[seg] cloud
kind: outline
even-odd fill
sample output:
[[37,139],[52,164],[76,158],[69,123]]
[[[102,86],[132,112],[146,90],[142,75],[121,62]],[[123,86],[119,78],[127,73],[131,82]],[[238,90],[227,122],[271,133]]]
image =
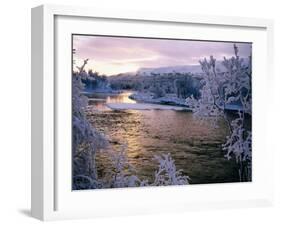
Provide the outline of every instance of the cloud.
[[[120,67],[121,64],[128,65],[132,65],[140,67],[157,67],[178,65],[197,64],[199,60],[212,55],[219,60],[222,60],[224,56],[228,57],[233,55],[233,43],[229,42],[197,41],[185,40],[174,40],[160,39],[138,38],[113,37],[97,36],[91,36],[73,35],[73,46],[76,50],[75,57],[78,61],[82,59],[89,58],[92,62],[91,66],[103,69],[97,65],[102,65],[106,69],[106,65],[114,72],[114,65],[118,68],[126,68],[125,66]],[[239,55],[242,57],[248,57],[251,53],[251,44],[247,43],[237,43],[239,50]],[[102,73],[108,73],[105,69]]]

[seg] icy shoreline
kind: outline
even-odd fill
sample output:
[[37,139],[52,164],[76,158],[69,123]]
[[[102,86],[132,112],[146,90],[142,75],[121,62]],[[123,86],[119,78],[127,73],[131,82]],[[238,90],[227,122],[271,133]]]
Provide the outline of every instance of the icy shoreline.
[[[128,97],[139,102],[154,104],[162,105],[166,106],[177,107],[181,107],[185,109],[185,110],[189,110],[192,111],[188,106],[183,98],[179,98],[173,95],[166,96],[164,97],[154,98],[152,94],[150,93],[141,93],[135,92]],[[230,111],[236,112],[238,111],[242,111],[243,109],[241,105],[233,104],[226,104],[225,109],[225,110]]]
[[145,103],[108,103],[105,105],[113,110],[175,110],[180,111],[185,110],[189,110],[188,108],[184,107],[168,105],[155,104]]
[[181,107],[188,108],[184,99],[173,96],[172,95],[163,97],[155,98],[154,98],[152,94],[148,93],[141,93],[135,92],[129,96],[129,98],[140,102],[155,104],[164,105]]
[[153,98],[152,94],[148,93],[142,93],[134,92],[127,97],[131,99],[137,101],[137,103],[107,103],[106,106],[114,110],[175,110],[177,111],[190,110],[185,104],[183,100],[181,102],[179,98],[166,97],[158,98]]

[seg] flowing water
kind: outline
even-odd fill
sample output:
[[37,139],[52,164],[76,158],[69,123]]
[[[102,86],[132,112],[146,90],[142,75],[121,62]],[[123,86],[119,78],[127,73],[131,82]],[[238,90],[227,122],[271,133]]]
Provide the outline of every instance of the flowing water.
[[[103,133],[109,138],[111,146],[117,151],[126,144],[128,160],[133,167],[136,175],[143,179],[145,178],[151,180],[157,167],[157,162],[153,159],[154,155],[158,155],[164,153],[170,153],[175,162],[176,167],[183,170],[184,175],[188,175],[191,179],[190,184],[212,183],[231,182],[235,182],[239,180],[236,167],[234,160],[226,160],[221,145],[225,142],[225,138],[228,133],[227,127],[223,120],[218,123],[218,127],[214,128],[210,123],[203,123],[194,118],[191,112],[170,110],[124,110],[120,111],[112,110],[106,106],[106,103],[137,103],[127,97],[132,93],[128,92],[113,95],[105,94],[95,94],[89,95],[89,105],[88,118],[96,129]],[[98,172],[101,176],[108,165],[108,159],[104,157],[100,152],[97,156]]]

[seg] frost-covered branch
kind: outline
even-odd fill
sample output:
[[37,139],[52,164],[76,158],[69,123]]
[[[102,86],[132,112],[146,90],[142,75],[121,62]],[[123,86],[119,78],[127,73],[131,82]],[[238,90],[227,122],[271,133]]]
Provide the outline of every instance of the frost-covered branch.
[[[94,129],[86,118],[85,110],[88,101],[86,96],[81,93],[83,89],[83,85],[81,81],[81,73],[73,73],[72,80],[72,128],[73,132],[72,141],[72,147],[73,165],[72,169],[73,177],[73,189],[82,189],[84,185],[82,187],[82,182],[86,183],[90,179],[94,182],[97,178],[97,174],[95,165],[95,157],[96,151],[107,145],[107,143],[104,137]],[[84,68],[88,60],[85,60],[83,66]],[[83,177],[80,176],[83,175]]]
[[75,67],[78,69],[78,73],[80,74],[85,71],[84,70],[84,69],[89,60],[90,59],[85,59],[82,66],[81,67],[77,66]]
[[[249,181],[251,178],[251,131],[245,127],[246,119],[246,115],[251,115],[252,98],[251,75],[252,77],[251,57],[246,61],[238,56],[239,51],[238,48],[234,43],[234,56],[228,59],[224,58],[222,64],[225,68],[225,72],[219,72],[216,68],[216,60],[211,56],[209,60],[205,59],[200,62],[204,76],[202,82],[204,85],[200,92],[201,95],[199,99],[192,97],[186,99],[187,104],[192,108],[195,117],[201,120],[211,120],[215,126],[219,118],[224,118],[229,128],[230,135],[226,137],[226,142],[223,146],[223,150],[226,151],[226,157],[229,159],[234,156],[239,167],[239,177],[241,181]],[[238,112],[235,119],[231,121],[227,114],[227,106],[234,103],[238,108]]]
[[155,173],[155,177],[154,181],[152,185],[157,186],[176,185],[184,185],[189,184],[190,177],[182,175],[182,170],[177,170],[174,161],[171,157],[170,153],[167,154],[164,154],[159,156],[155,156],[154,158],[158,163],[159,164],[158,169]]
[[127,158],[127,150],[126,146],[122,146],[120,150],[118,151],[112,149],[107,151],[108,157],[109,155],[110,162],[112,166],[108,166],[108,168],[106,174],[102,179],[103,183],[103,188],[115,188],[128,187],[132,187],[143,186],[144,182],[139,179],[135,174],[134,176],[134,170]]

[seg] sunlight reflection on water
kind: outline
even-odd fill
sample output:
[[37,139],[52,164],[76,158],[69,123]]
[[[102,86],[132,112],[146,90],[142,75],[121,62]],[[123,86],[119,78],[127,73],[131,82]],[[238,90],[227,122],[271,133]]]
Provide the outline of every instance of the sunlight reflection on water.
[[[238,181],[234,162],[225,160],[221,146],[224,142],[228,131],[226,126],[223,121],[219,123],[219,128],[214,128],[208,124],[202,124],[192,116],[192,112],[168,110],[133,110],[113,111],[106,107],[105,103],[137,103],[129,98],[130,92],[126,92],[116,95],[96,94],[90,96],[89,106],[94,110],[88,116],[92,124],[101,132],[108,136],[112,145],[117,151],[124,143],[127,147],[127,153],[129,161],[135,169],[138,176],[142,178],[151,178],[156,169],[156,164],[153,160],[152,156],[170,152],[178,169],[183,169],[184,174],[190,176],[193,184],[200,183],[231,182]],[[108,162],[102,154],[98,154],[97,159],[98,169],[101,174],[106,167]]]

